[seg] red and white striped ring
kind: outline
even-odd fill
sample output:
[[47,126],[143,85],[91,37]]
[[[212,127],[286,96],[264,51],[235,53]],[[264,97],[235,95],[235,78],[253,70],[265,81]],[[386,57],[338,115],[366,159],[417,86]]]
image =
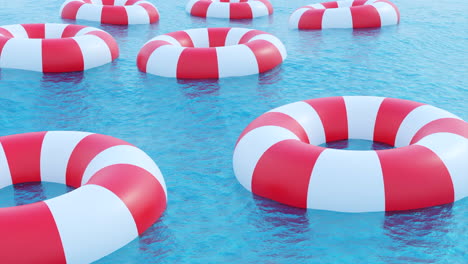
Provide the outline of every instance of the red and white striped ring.
[[158,36],[145,43],[137,55],[137,66],[141,71],[161,76],[192,79],[211,78],[218,78],[250,75],[265,72],[279,65],[287,56],[286,49],[280,40],[271,34],[257,30],[242,28],[200,28],[174,32]]
[[44,72],[64,72],[81,71],[103,65],[112,61],[118,57],[119,53],[119,48],[114,38],[106,32],[97,28],[78,25],[58,24],[15,24],[15,25],[0,26],[0,68],[10,68]]
[[353,1],[338,1],[313,4],[301,7],[292,13],[289,20],[290,27],[301,29],[345,28],[362,28],[379,27],[398,24],[400,19],[400,14],[396,5],[387,0],[357,0]]
[[65,184],[78,188],[68,193],[48,200],[20,206],[0,208],[0,246],[1,250],[0,263],[90,263],[107,255],[127,244],[148,228],[160,217],[166,206],[166,189],[163,177],[158,167],[150,157],[138,148],[122,140],[108,136],[83,132],[65,131],[51,131],[20,134],[0,137],[0,188],[17,183],[46,181]]
[[61,17],[67,19],[79,19],[91,21],[97,21],[106,24],[117,24],[121,25],[134,24],[148,24],[157,22],[159,19],[159,13],[156,7],[150,2],[142,0],[68,0],[62,4],[60,11]]
[[[244,187],[256,194],[279,202],[298,207],[347,212],[389,211],[414,209],[450,203],[468,196],[468,123],[448,112],[433,106],[406,100],[380,97],[354,96],[345,96],[314,99],[288,104],[272,110],[255,119],[242,133],[235,148],[233,158],[234,171],[237,178]],[[322,143],[346,139],[362,139],[385,143],[397,147],[393,149],[371,151],[363,151],[332,149],[317,146]]]
[[187,12],[194,16],[219,18],[242,19],[252,19],[252,18],[270,15],[273,13],[273,7],[268,0],[190,0],[186,6],[186,12]]

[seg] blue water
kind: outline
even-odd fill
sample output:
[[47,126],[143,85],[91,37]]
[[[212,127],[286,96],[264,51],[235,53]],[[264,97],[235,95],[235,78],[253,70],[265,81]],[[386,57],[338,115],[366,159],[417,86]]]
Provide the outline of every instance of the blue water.
[[[395,0],[401,11],[401,24],[380,29],[353,30],[299,31],[287,29],[288,16],[297,8],[314,1],[272,0],[276,12],[273,16],[238,22],[190,17],[184,11],[185,1],[152,1],[160,9],[161,21],[154,25],[112,26],[83,21],[78,24],[98,27],[110,32],[119,42],[121,54],[115,62],[82,73],[48,74],[6,69],[0,69],[0,134],[5,135],[44,130],[84,130],[114,136],[132,143],[146,151],[160,167],[165,177],[169,194],[168,207],[161,219],[140,237],[97,263],[351,263],[432,263],[465,264],[468,257],[468,198],[449,205],[407,212],[350,214],[292,208],[252,195],[237,182],[232,169],[232,153],[238,136],[248,123],[264,112],[281,105],[310,98],[343,95],[371,95],[401,98],[423,102],[445,109],[468,121],[468,61],[466,49],[468,45],[467,17],[468,3],[464,0],[442,1],[415,0],[409,1]],[[289,56],[282,66],[266,74],[215,81],[184,81],[153,76],[139,72],[134,64],[140,47],[153,36],[177,30],[207,26],[234,26],[255,28],[273,33],[284,41]],[[42,22],[67,23],[57,15],[62,0],[37,1],[33,0],[1,1],[0,6],[0,25]],[[29,199],[14,187],[8,187],[0,193],[0,200],[21,203]],[[42,184],[36,196],[49,197],[65,192],[64,187]]]

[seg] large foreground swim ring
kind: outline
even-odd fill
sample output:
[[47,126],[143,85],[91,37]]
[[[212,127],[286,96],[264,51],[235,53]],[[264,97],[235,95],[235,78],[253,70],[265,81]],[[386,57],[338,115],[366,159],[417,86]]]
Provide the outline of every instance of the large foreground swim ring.
[[118,57],[119,53],[119,49],[115,40],[111,35],[104,31],[96,28],[77,25],[59,24],[18,24],[14,25],[0,26],[0,67],[45,72],[64,72],[81,71],[103,65],[112,61]]
[[158,167],[151,158],[141,150],[126,142],[109,136],[80,132],[50,131],[52,132],[37,132],[0,137],[0,188],[17,183],[46,181],[66,184],[78,189],[52,199],[16,207],[0,208],[0,263],[90,263],[107,255],[127,244],[148,228],[160,217],[166,206],[166,189],[163,177]]
[[270,15],[273,13],[273,8],[271,4],[268,0],[190,0],[186,6],[186,11],[194,16],[205,17],[240,19],[250,19],[263,16]]
[[60,11],[61,17],[67,19],[76,19],[100,22],[104,24],[117,24],[121,25],[134,24],[148,24],[157,22],[159,19],[159,13],[156,7],[150,2],[142,0],[68,0],[62,4]]
[[138,54],[137,65],[141,71],[161,76],[191,79],[216,78],[250,75],[265,72],[279,65],[286,57],[286,49],[280,40],[271,34],[257,30],[242,28],[200,28],[174,32],[158,36],[145,43]]
[[[432,106],[407,100],[377,97],[353,96],[314,99],[289,104],[272,110],[255,119],[242,133],[234,150],[233,161],[235,175],[244,187],[256,194],[279,202],[298,207],[348,212],[392,211],[414,209],[450,203],[468,196],[468,123],[448,112]],[[317,146],[322,143],[347,139],[362,139],[381,142],[397,147],[393,149],[371,151],[362,151],[331,149]]]
[[354,1],[338,1],[313,4],[301,7],[292,13],[289,20],[290,27],[301,29],[345,28],[362,28],[379,27],[398,24],[400,19],[400,14],[398,8],[391,2],[387,0],[356,0]]

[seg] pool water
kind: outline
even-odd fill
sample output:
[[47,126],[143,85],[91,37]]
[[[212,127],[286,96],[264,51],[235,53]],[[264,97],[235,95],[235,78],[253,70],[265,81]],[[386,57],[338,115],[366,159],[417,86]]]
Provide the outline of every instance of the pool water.
[[[466,263],[468,256],[468,198],[452,204],[418,210],[390,213],[370,213],[352,214],[292,208],[251,194],[238,183],[232,169],[232,154],[237,137],[253,119],[272,108],[304,99],[343,95],[372,95],[408,99],[440,107],[468,120],[468,60],[466,50],[468,45],[467,18],[468,2],[461,0],[447,2],[420,0],[407,1],[394,0],[401,13],[401,25],[362,30],[336,29],[320,31],[300,31],[288,29],[288,17],[296,8],[314,2],[302,0],[272,0],[275,10],[274,16],[233,22],[226,20],[191,17],[183,11],[186,1],[151,1],[160,9],[161,21],[153,25],[113,26],[84,21],[79,24],[101,28],[114,35],[120,47],[120,57],[112,63],[80,73],[48,74],[8,69],[0,69],[0,135],[49,130],[75,130],[95,132],[121,138],[141,148],[155,160],[164,175],[168,189],[168,207],[161,219],[142,235],[123,248],[103,258],[95,263],[372,263]],[[139,72],[135,62],[140,47],[152,37],[169,32],[206,26],[215,27],[233,26],[254,28],[273,33],[283,41],[288,51],[288,57],[282,65],[267,73],[251,76],[217,80],[191,81],[159,77]],[[0,25],[23,23],[76,23],[58,16],[61,0],[38,1],[30,0],[0,1]],[[10,206],[27,202],[49,198],[70,190],[63,186],[45,183],[3,188],[0,192],[0,206]]]

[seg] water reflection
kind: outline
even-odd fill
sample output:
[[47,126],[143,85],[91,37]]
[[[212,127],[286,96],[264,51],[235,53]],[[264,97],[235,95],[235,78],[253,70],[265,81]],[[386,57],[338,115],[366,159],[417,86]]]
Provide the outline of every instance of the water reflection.
[[369,37],[374,38],[380,36],[381,32],[381,28],[379,27],[377,28],[356,28],[352,30],[352,33],[353,37]]
[[310,225],[307,215],[307,209],[293,207],[279,203],[274,201],[254,194],[252,194],[256,207],[259,209],[256,214],[259,221],[257,226],[262,232],[266,232],[272,228],[281,227],[281,231],[276,235],[283,237],[287,237],[292,234],[305,232],[309,229]]
[[388,246],[391,251],[398,252],[395,260],[407,263],[412,262],[435,263],[435,259],[442,259],[451,260],[448,262],[439,262],[442,263],[463,263],[457,261],[464,258],[462,254],[466,254],[466,248],[463,247],[463,241],[452,239],[459,234],[454,234],[452,229],[457,229],[456,224],[452,223],[455,219],[452,212],[452,204],[445,205],[416,210],[391,212],[386,212],[383,229],[384,233],[391,241]]
[[138,248],[140,256],[144,256],[146,260],[151,260],[151,263],[158,263],[162,260],[166,259],[173,254],[170,254],[176,250],[176,242],[174,237],[167,225],[164,222],[163,217],[154,224],[149,228],[142,234],[140,236],[138,240]]
[[49,82],[57,84],[58,83],[67,83],[78,84],[82,82],[84,77],[84,73],[83,71],[79,71],[77,72],[56,73],[43,73],[42,80],[40,81],[44,84],[45,84]]
[[54,183],[32,182],[28,182],[26,183],[20,183],[5,187],[1,189],[0,194],[0,207],[10,207],[24,205],[42,201],[53,198],[71,191],[75,188],[67,186],[63,184]]
[[277,83],[282,80],[282,75],[283,71],[282,66],[281,64],[267,72],[261,73],[258,76],[258,84],[260,85],[259,87],[263,86],[264,85],[269,85]]
[[181,79],[177,79],[177,82],[180,86],[183,93],[186,98],[192,99],[203,96],[208,95],[219,95],[220,87],[218,79],[209,79],[197,80]]
[[100,26],[102,30],[103,30],[112,35],[114,38],[119,39],[124,39],[128,37],[128,35],[129,25],[115,25],[105,24],[101,24]]
[[45,194],[44,189],[41,184],[35,183],[19,183],[21,184],[17,184],[13,185],[14,191],[14,198],[16,205],[16,206],[28,204],[45,200],[47,198]]
[[420,245],[422,246],[426,244],[429,246],[433,246],[434,241],[431,239],[425,239],[426,236],[442,236],[449,232],[450,221],[453,219],[452,208],[453,204],[448,204],[444,205],[426,208],[413,210],[403,211],[386,212],[385,216],[384,227],[387,236],[400,243],[413,246]]
[[375,142],[370,140],[354,139],[350,139],[348,140],[343,140],[328,142],[320,145],[320,146],[328,148],[338,149],[359,150],[380,150],[389,149],[393,148],[393,147],[387,144],[379,142]]

